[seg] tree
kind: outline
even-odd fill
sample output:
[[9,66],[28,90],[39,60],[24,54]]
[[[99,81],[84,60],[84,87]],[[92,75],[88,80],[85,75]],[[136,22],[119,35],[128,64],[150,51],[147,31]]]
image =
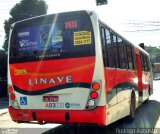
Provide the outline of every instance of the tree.
[[3,46],[4,49],[7,53],[8,48],[9,32],[11,24],[17,21],[18,21],[32,17],[46,14],[47,12],[48,7],[45,1],[43,0],[21,0],[21,2],[16,4],[10,11],[10,13],[11,17],[7,20],[6,19],[4,23],[5,35],[5,40]]
[[160,49],[156,47],[154,47],[148,46],[150,47],[145,46],[145,50],[149,53],[153,62],[158,63],[160,62],[160,54],[159,56],[160,52]]

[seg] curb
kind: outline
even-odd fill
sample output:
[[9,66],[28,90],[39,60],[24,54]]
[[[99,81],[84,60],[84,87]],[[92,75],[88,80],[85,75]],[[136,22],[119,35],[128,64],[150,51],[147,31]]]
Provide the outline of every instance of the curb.
[[8,113],[8,111],[5,111],[7,112],[0,113],[0,117]]

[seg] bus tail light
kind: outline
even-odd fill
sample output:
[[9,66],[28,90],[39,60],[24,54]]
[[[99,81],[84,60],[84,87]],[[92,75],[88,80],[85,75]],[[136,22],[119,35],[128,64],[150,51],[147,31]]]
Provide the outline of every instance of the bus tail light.
[[96,108],[98,105],[98,104],[100,97],[102,86],[102,80],[95,80],[93,81],[92,81],[89,94],[88,99],[87,106],[86,104],[86,109],[87,109],[91,110]]
[[92,82],[92,89],[96,91],[100,89],[100,84],[98,82],[94,82],[93,84]]
[[14,90],[12,86],[9,86],[8,89],[8,91],[10,95],[8,96],[10,96],[10,100],[13,101],[17,98],[16,97],[14,93]]
[[10,105],[16,109],[20,109],[19,103],[18,102],[16,98],[16,95],[15,95],[13,86],[9,86],[8,88],[9,96],[10,104],[8,105]]
[[90,93],[90,97],[93,99],[97,99],[98,97],[98,93],[94,91]]
[[11,93],[10,96],[10,98],[12,101],[15,100],[16,97],[14,93]]
[[12,86],[9,86],[8,89],[9,93],[13,93],[13,91],[14,91]]

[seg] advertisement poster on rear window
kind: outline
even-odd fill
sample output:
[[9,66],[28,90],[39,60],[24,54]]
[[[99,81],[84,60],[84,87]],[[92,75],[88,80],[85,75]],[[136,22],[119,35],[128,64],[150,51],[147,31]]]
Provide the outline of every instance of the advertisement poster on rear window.
[[63,44],[63,40],[62,31],[60,27],[60,25],[52,24],[54,25],[49,24],[47,25],[43,25],[30,27],[22,29],[19,31],[18,32],[18,40],[19,50],[20,52],[24,51],[25,52],[32,51],[45,50],[53,48],[61,48]]

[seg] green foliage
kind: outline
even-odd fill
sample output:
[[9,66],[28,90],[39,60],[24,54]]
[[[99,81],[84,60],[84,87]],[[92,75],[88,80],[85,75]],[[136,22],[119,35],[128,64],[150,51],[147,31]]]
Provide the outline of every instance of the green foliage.
[[46,14],[47,12],[48,7],[45,1],[43,0],[21,0],[19,4],[18,2],[10,11],[10,13],[11,17],[7,20],[6,19],[4,23],[5,35],[6,33],[5,37],[5,41],[3,45],[4,50],[7,52],[8,48],[9,32],[11,24],[17,21],[18,21],[32,17]]
[[156,47],[154,47],[148,46],[150,47],[145,46],[145,50],[149,53],[151,57],[153,62],[158,63],[160,63],[160,49]]

